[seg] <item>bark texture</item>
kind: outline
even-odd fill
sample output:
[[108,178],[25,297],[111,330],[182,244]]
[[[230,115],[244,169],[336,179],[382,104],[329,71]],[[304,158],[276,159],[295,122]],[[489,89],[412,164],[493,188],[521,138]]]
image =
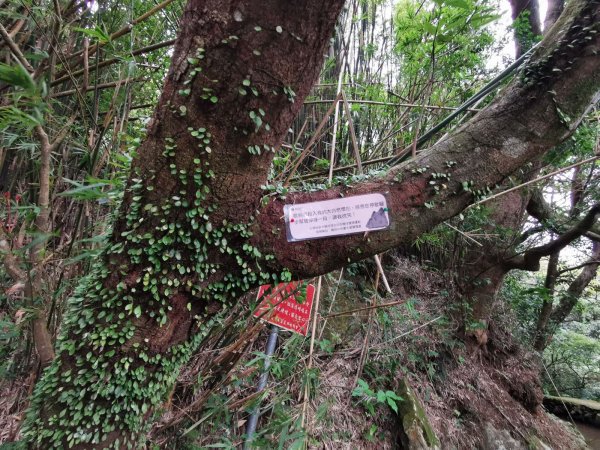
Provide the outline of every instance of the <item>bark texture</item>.
[[260,185],[265,183],[273,155],[317,76],[324,60],[323,55],[344,1],[241,1],[191,0],[186,6],[169,73],[146,139],[138,150],[124,199],[105,253],[74,296],[58,344],[57,357],[37,386],[25,427],[25,436],[33,448],[98,448],[136,446],[147,418],[168,392],[181,366],[235,299],[256,284],[278,281],[280,273],[261,273],[259,264],[266,257],[247,244],[249,228],[261,199]]
[[[492,189],[517,170],[544,154],[571,134],[587,111],[600,97],[600,41],[599,36],[600,2],[572,2],[559,21],[544,39],[521,74],[498,97],[493,103],[447,138],[421,153],[416,159],[393,168],[382,178],[352,186],[339,186],[319,192],[289,194],[285,200],[274,198],[260,211],[252,240],[260,248],[275,254],[275,267],[285,266],[301,278],[325,273],[343,265],[381,252],[389,248],[413,242],[416,237],[441,222],[457,214],[475,200],[474,191]],[[388,194],[391,217],[391,228],[366,236],[358,235],[292,243],[287,243],[283,220],[283,205],[330,199],[379,191]],[[429,184],[433,173],[447,173],[449,177],[448,188],[437,193]],[[462,188],[462,182],[470,182],[472,187],[468,192]],[[427,172],[417,173],[420,168],[427,168]],[[448,168],[448,162],[458,162],[452,167]],[[432,202],[434,207],[425,207]]]

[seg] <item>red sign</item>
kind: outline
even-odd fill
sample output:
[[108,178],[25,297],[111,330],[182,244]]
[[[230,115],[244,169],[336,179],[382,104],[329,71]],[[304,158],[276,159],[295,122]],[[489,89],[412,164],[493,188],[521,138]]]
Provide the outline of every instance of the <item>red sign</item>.
[[284,329],[301,334],[306,336],[311,312],[315,289],[313,285],[310,284],[306,286],[305,298],[303,302],[299,303],[296,298],[300,296],[301,282],[281,283],[274,288],[265,297],[265,293],[271,288],[271,285],[264,285],[259,288],[257,299],[263,298],[261,302],[254,313],[254,316],[261,318],[272,324]]

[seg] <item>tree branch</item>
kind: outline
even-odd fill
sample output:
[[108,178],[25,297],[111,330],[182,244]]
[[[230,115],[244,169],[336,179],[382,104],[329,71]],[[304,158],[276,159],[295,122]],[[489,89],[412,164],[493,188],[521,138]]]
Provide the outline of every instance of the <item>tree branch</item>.
[[[532,192],[530,200],[527,206],[527,212],[541,223],[542,226],[558,234],[563,234],[565,225],[556,225],[559,223],[564,222],[564,219],[558,218],[553,209],[544,199],[541,190],[535,188]],[[584,232],[584,236],[585,236],[592,240],[600,242],[600,227],[592,225],[589,230]],[[521,238],[522,242],[534,232],[525,232]],[[537,226],[534,230],[538,230]],[[539,229],[539,231],[543,231],[543,229]]]
[[[132,28],[166,7],[175,0],[164,0],[164,1],[155,6],[120,29],[110,35],[108,42],[99,42],[99,43],[89,47],[88,52],[88,56],[92,56],[97,50],[107,44],[107,43],[119,38],[131,32]],[[84,51],[79,51],[71,55],[69,59],[74,59],[82,56]],[[62,72],[60,76],[64,75]]]
[[[84,92],[88,92],[97,89],[104,89],[118,86],[124,84],[136,82],[143,81],[143,77],[137,77],[135,78],[129,78],[121,79],[116,81],[104,83],[87,87]],[[58,98],[67,96],[72,95],[80,91],[77,88],[69,90],[51,94],[50,97],[53,98]]]
[[600,212],[600,203],[594,205],[584,217],[581,221],[555,239],[546,244],[530,249],[521,254],[514,257],[504,262],[503,265],[508,269],[518,269],[522,270],[535,271],[539,270],[539,263],[542,257],[546,256],[559,251],[581,236],[593,226],[597,216]]
[[[147,53],[166,47],[174,45],[175,39],[168,40],[151,45],[135,50],[129,54],[132,56],[138,56],[142,54]],[[55,86],[61,83],[79,76],[85,74],[85,68],[63,75],[53,81],[50,85]],[[123,61],[123,58],[114,58],[112,59],[102,61],[97,64],[90,67],[88,73],[91,73],[97,70]],[[89,55],[89,47],[88,49],[88,57]]]
[[586,265],[581,272],[569,286],[567,290],[561,298],[559,303],[552,313],[549,321],[554,324],[559,324],[563,322],[570,313],[582,294],[589,284],[594,278],[600,265],[600,243],[594,241],[593,246],[592,256],[586,261]]
[[19,266],[19,262],[13,253],[7,239],[0,230],[0,257],[3,261],[5,268],[7,274],[16,282],[22,282],[25,278],[25,273]]
[[[472,191],[494,187],[528,162],[540,156],[569,136],[589,109],[600,97],[600,59],[595,54],[600,44],[599,32],[589,38],[577,37],[581,26],[600,28],[600,3],[571,3],[566,12],[540,44],[520,77],[514,80],[496,100],[446,139],[419,154],[415,160],[393,167],[383,178],[353,186],[338,186],[319,192],[289,194],[286,199],[272,198],[258,215],[252,242],[262,250],[276,255],[272,267],[286,267],[300,277],[318,275],[373,255],[395,246],[412,243],[418,236],[461,211],[475,201]],[[367,237],[356,235],[289,243],[286,238],[283,208],[285,204],[305,203],[381,191],[387,195],[391,221],[390,229],[372,233]],[[448,177],[447,188],[436,192],[432,187],[433,173],[445,173]],[[561,116],[567,109],[570,120],[567,124]],[[576,50],[569,48],[573,41],[581,42]],[[464,181],[473,186],[466,191],[462,187]],[[568,68],[569,76],[558,75]],[[582,89],[588,94],[585,98],[581,96]],[[556,56],[564,53],[569,58]]]

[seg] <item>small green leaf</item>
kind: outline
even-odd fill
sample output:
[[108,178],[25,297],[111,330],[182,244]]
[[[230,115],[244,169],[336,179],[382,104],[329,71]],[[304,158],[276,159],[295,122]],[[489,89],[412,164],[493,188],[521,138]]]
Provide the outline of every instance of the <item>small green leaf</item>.
[[392,398],[388,397],[387,396],[387,401],[388,405],[393,409],[395,413],[398,413],[398,407],[396,403]]

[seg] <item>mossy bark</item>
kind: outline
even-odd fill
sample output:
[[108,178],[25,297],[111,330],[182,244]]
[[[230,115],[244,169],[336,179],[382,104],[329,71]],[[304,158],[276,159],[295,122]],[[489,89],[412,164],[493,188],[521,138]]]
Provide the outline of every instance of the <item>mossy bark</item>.
[[400,434],[403,449],[410,450],[432,450],[439,449],[439,441],[434,431],[429,422],[423,407],[419,399],[414,392],[405,378],[399,381],[396,391],[402,398],[403,400],[399,402],[399,416],[402,427]]

